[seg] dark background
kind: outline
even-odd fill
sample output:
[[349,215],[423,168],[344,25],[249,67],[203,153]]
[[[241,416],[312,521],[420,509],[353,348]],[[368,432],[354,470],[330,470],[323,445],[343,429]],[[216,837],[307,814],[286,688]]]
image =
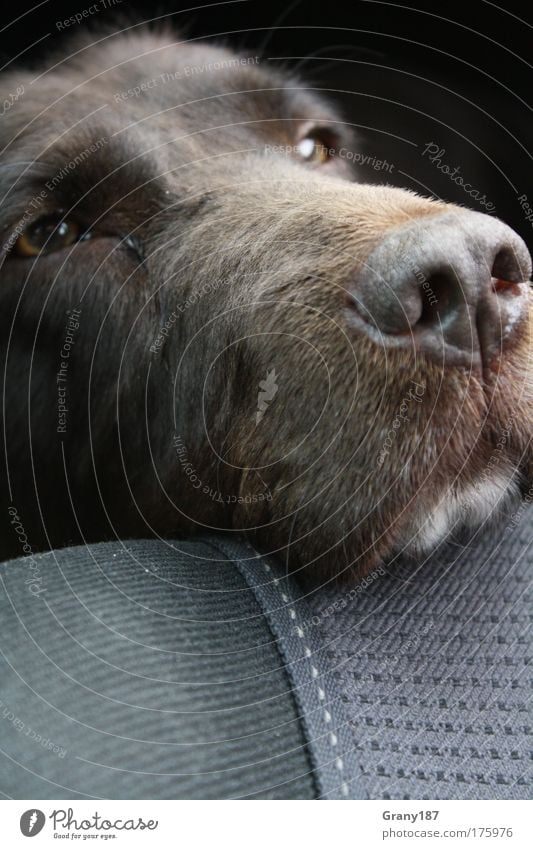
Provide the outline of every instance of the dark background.
[[446,150],[441,160],[454,168],[495,206],[495,214],[510,223],[532,247],[533,223],[526,221],[517,196],[527,193],[533,206],[529,149],[531,145],[530,95],[533,81],[530,67],[532,19],[525,21],[526,5],[507,1],[504,9],[484,0],[442,3],[405,0],[406,4],[357,0],[344,4],[310,0],[262,2],[255,0],[209,4],[118,2],[65,32],[58,32],[54,23],[88,7],[95,1],[55,2],[49,0],[33,10],[30,3],[9,4],[3,14],[0,48],[6,62],[24,51],[17,61],[40,62],[53,45],[68,50],[68,32],[78,33],[81,28],[124,27],[146,19],[170,19],[186,37],[221,38],[249,56],[259,51],[266,61],[280,59],[296,67],[314,88],[331,90],[331,96],[341,103],[346,119],[358,127],[361,151],[393,164],[392,172],[378,172],[364,165],[357,168],[360,181],[389,182],[487,211],[420,154],[429,141]]

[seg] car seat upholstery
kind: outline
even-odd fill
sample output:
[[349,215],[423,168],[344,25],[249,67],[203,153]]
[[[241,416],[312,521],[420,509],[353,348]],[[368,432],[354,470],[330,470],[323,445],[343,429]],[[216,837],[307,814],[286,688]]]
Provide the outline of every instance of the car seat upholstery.
[[531,609],[528,597],[533,512],[530,507],[511,518],[507,526],[463,545],[449,542],[419,566],[400,558],[356,586],[332,580],[313,592],[303,589],[284,563],[260,555],[246,543],[215,536],[200,539],[118,541],[59,550],[7,562],[0,566],[2,639],[0,709],[0,790],[7,798],[300,798],[428,798],[530,798],[531,790],[527,664],[530,643],[526,629]]

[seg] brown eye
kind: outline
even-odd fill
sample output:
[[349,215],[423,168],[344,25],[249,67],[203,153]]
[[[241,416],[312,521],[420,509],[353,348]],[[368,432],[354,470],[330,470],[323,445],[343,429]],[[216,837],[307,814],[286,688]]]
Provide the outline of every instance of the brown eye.
[[335,153],[335,140],[332,134],[327,131],[316,130],[307,134],[297,145],[298,152],[301,158],[305,161],[320,165],[325,163],[334,157]]
[[48,254],[74,244],[80,237],[80,228],[78,224],[70,219],[60,220],[54,216],[47,216],[31,224],[17,239],[14,246],[14,253],[20,257],[32,257],[41,253]]

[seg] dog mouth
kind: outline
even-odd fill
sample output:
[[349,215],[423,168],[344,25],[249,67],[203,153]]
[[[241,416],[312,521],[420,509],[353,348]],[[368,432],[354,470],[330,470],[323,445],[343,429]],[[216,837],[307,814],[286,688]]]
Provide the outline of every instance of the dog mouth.
[[439,483],[429,475],[426,482],[416,494],[407,520],[400,530],[398,542],[394,546],[394,555],[403,552],[418,558],[426,556],[445,540],[464,541],[487,523],[505,523],[515,514],[523,500],[533,500],[533,477],[529,460],[504,442],[507,437],[501,435],[499,439],[475,444],[462,466],[454,467],[450,464],[447,475],[441,477],[442,467],[436,471],[440,478]]
[[[533,502],[533,443],[531,437],[531,416],[527,412],[533,408],[533,401],[528,374],[515,360],[485,380],[480,375],[470,375],[467,386],[462,386],[463,409],[454,415],[453,409],[458,399],[460,405],[459,386],[455,386],[440,411],[448,416],[449,428],[445,425],[439,413],[432,411],[435,427],[426,429],[427,456],[433,458],[425,471],[421,462],[418,468],[418,477],[414,479],[411,501],[405,512],[406,520],[399,519],[397,539],[393,546],[393,553],[406,552],[416,557],[425,556],[447,538],[461,539],[488,522],[502,524],[511,520],[523,502]],[[412,451],[411,462],[417,464],[417,455],[425,456],[420,438],[417,449]],[[446,432],[448,437],[440,451],[430,452]],[[516,377],[521,370],[520,385],[517,390]],[[413,445],[418,443],[413,435]]]
[[467,483],[459,483],[447,489],[428,511],[425,499],[421,509],[417,511],[404,536],[406,551],[417,556],[426,555],[447,538],[460,536],[478,528],[488,521],[511,515],[520,502],[519,476],[511,466],[505,472],[504,469],[485,474]]

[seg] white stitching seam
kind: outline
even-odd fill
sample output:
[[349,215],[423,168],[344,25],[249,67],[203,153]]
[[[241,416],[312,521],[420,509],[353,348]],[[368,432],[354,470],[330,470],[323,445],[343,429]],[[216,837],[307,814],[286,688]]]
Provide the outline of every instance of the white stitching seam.
[[[342,758],[336,754],[336,748],[338,744],[338,739],[335,733],[329,732],[328,739],[335,757],[334,764],[342,780],[340,787],[342,795],[346,797],[349,793],[349,789],[344,774],[344,764]],[[325,701],[326,695],[324,690],[318,683],[319,672],[316,666],[311,663],[311,675],[317,689],[318,698],[321,702]],[[332,719],[330,712],[324,706],[323,713],[323,717],[326,724],[330,724]],[[297,615],[296,610],[291,606],[288,611],[291,619],[296,621]],[[310,659],[312,655],[310,648],[304,643],[304,650],[306,659]],[[298,638],[304,641],[304,632],[298,625],[296,631]],[[282,591],[281,596],[284,603],[289,604],[291,599]],[[266,573],[271,573],[270,565],[263,563]],[[273,583],[277,586],[280,582],[275,578]]]

